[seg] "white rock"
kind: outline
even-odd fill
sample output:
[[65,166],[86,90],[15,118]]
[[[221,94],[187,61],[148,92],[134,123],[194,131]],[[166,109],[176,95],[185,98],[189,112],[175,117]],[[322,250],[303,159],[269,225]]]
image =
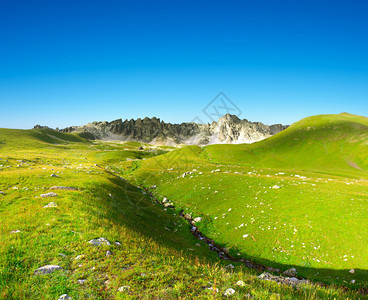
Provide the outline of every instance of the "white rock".
[[355,280],[351,280],[350,283],[353,284],[355,283]]
[[122,286],[117,290],[120,292],[128,291],[130,288],[130,286]]
[[349,272],[349,273],[354,274],[355,272],[354,268],[353,270],[352,268]]
[[109,242],[106,238],[100,237],[102,238],[94,239],[93,239],[87,242],[95,246],[106,245],[111,245],[110,240]]
[[86,282],[86,279],[79,279],[77,282],[82,285]]
[[236,285],[241,286],[245,286],[245,285],[244,281],[241,280],[237,282]]
[[121,246],[121,243],[117,241],[115,243],[117,246]]
[[106,256],[108,256],[112,255],[112,252],[110,251],[106,251]]
[[50,192],[48,193],[39,195],[42,197],[40,198],[53,197],[57,196],[57,194],[52,192]]
[[84,254],[76,256],[74,260],[80,260],[84,258],[86,256]]
[[57,270],[62,270],[63,268],[57,265],[46,265],[44,266],[39,268],[34,271],[34,275],[39,275],[50,274]]
[[55,207],[59,206],[54,202],[50,202],[50,203],[44,206],[43,208],[48,208]]
[[57,299],[60,300],[71,300],[72,299],[68,294],[64,294],[62,295]]
[[280,189],[281,187],[277,185],[275,185],[271,188],[276,189]]
[[231,264],[230,264],[225,267],[227,268],[234,269],[235,267]]
[[9,232],[11,233],[20,233],[22,231],[18,230],[14,230],[14,231]]
[[216,288],[210,287],[206,289],[211,290],[215,292],[216,293],[218,293],[219,289],[218,291],[218,288]]
[[235,290],[231,288],[230,288],[226,290],[224,294],[224,296],[230,296],[234,294],[235,292]]
[[196,222],[201,222],[202,220],[202,218],[200,217],[196,217],[196,219],[195,217],[193,221]]

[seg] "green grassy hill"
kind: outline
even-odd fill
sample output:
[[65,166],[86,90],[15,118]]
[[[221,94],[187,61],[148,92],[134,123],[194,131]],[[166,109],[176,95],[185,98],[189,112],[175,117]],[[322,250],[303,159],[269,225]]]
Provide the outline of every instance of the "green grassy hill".
[[[364,247],[368,241],[368,214],[367,149],[368,119],[348,114],[316,116],[297,122],[284,131],[270,138],[251,145],[213,145],[202,148],[191,146],[146,160],[129,175],[131,182],[147,186],[158,185],[153,192],[161,199],[166,196],[176,207],[204,219],[198,225],[202,232],[228,249],[233,256],[245,257],[284,270],[292,266],[298,269],[300,276],[317,281],[346,286],[357,289],[366,288],[368,281],[368,254]],[[192,174],[182,176],[190,170]]]
[[[34,130],[18,130],[0,129],[0,214],[1,218],[0,235],[0,299],[56,299],[65,292],[74,299],[194,299],[222,298],[227,288],[235,288],[233,299],[332,299],[357,298],[361,296],[355,292],[344,293],[341,289],[304,285],[296,289],[273,282],[262,281],[256,277],[259,273],[248,269],[236,262],[234,269],[225,268],[228,262],[219,260],[216,253],[210,251],[205,243],[194,238],[186,221],[174,209],[165,209],[154,201],[141,189],[123,180],[122,176],[129,178],[135,183],[162,180],[176,177],[188,163],[208,165],[199,156],[201,150],[197,147],[184,148],[178,151],[134,143],[92,142],[75,135],[63,134],[48,129]],[[47,275],[34,275],[34,270],[45,265],[57,265],[64,268]],[[92,246],[88,241],[102,237],[108,239],[111,245]],[[144,166],[155,166],[160,168],[146,176],[146,180],[137,175],[145,173]],[[174,165],[167,165],[167,157],[177,157],[178,163]],[[40,195],[54,192],[57,196],[44,198]],[[50,189],[55,186],[67,187],[72,189]],[[45,207],[51,202],[55,202],[57,207]],[[243,286],[235,285],[240,279],[244,282]],[[185,194],[184,190],[190,191],[188,184],[180,194]],[[172,171],[162,171],[166,167]],[[164,186],[157,189],[164,191]]]
[[360,169],[368,169],[368,118],[344,113],[337,115],[322,115],[310,117],[302,120],[294,124],[285,130],[265,140],[249,145],[213,145],[205,148],[205,153],[213,162],[230,164],[272,168],[277,168],[323,172],[346,175],[352,174],[360,174],[364,176],[365,172],[355,172]]

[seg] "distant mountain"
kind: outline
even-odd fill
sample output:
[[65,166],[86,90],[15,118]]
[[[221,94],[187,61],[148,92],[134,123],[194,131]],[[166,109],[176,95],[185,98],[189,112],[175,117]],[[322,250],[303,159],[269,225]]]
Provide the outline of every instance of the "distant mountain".
[[156,144],[165,144],[169,145],[182,144],[193,144],[202,145],[224,143],[231,143],[235,144],[242,143],[251,143],[262,140],[275,134],[287,128],[288,126],[277,124],[269,126],[259,122],[251,122],[245,119],[241,120],[235,115],[226,114],[217,121],[210,124],[189,123],[173,124],[164,122],[157,118],[132,119],[123,121],[120,119],[110,122],[94,122],[80,126],[72,126],[59,131],[69,133],[78,133],[82,136],[91,139],[134,141],[138,141]]

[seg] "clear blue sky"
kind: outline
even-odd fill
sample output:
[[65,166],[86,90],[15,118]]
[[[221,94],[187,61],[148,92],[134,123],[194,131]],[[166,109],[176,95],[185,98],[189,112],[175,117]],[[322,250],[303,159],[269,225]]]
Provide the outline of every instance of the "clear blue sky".
[[221,90],[242,110],[241,117],[254,121],[289,124],[313,114],[348,112],[368,116],[368,1],[313,0],[307,1],[146,1],[142,0],[98,1],[90,0],[14,1],[0,2],[0,94],[1,112],[0,127],[19,128],[30,128],[37,124],[59,127],[84,124],[96,120],[113,120],[119,118],[158,117],[169,122],[191,121],[197,116],[207,122],[202,110]]

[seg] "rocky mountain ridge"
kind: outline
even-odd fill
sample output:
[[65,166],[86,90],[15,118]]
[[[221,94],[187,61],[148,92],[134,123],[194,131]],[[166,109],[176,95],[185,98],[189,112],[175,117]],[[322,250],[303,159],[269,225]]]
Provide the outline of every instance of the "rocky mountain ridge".
[[245,119],[241,120],[235,115],[226,114],[216,122],[214,120],[211,124],[189,123],[173,124],[162,121],[158,118],[151,118],[124,120],[120,119],[109,122],[94,122],[80,126],[72,126],[60,130],[61,132],[72,133],[78,133],[82,136],[91,139],[111,140],[134,141],[146,142],[153,144],[164,144],[168,145],[185,144],[192,144],[203,145],[221,143],[252,143],[269,137],[289,127],[281,124],[270,125],[266,125],[260,122],[251,122]]

